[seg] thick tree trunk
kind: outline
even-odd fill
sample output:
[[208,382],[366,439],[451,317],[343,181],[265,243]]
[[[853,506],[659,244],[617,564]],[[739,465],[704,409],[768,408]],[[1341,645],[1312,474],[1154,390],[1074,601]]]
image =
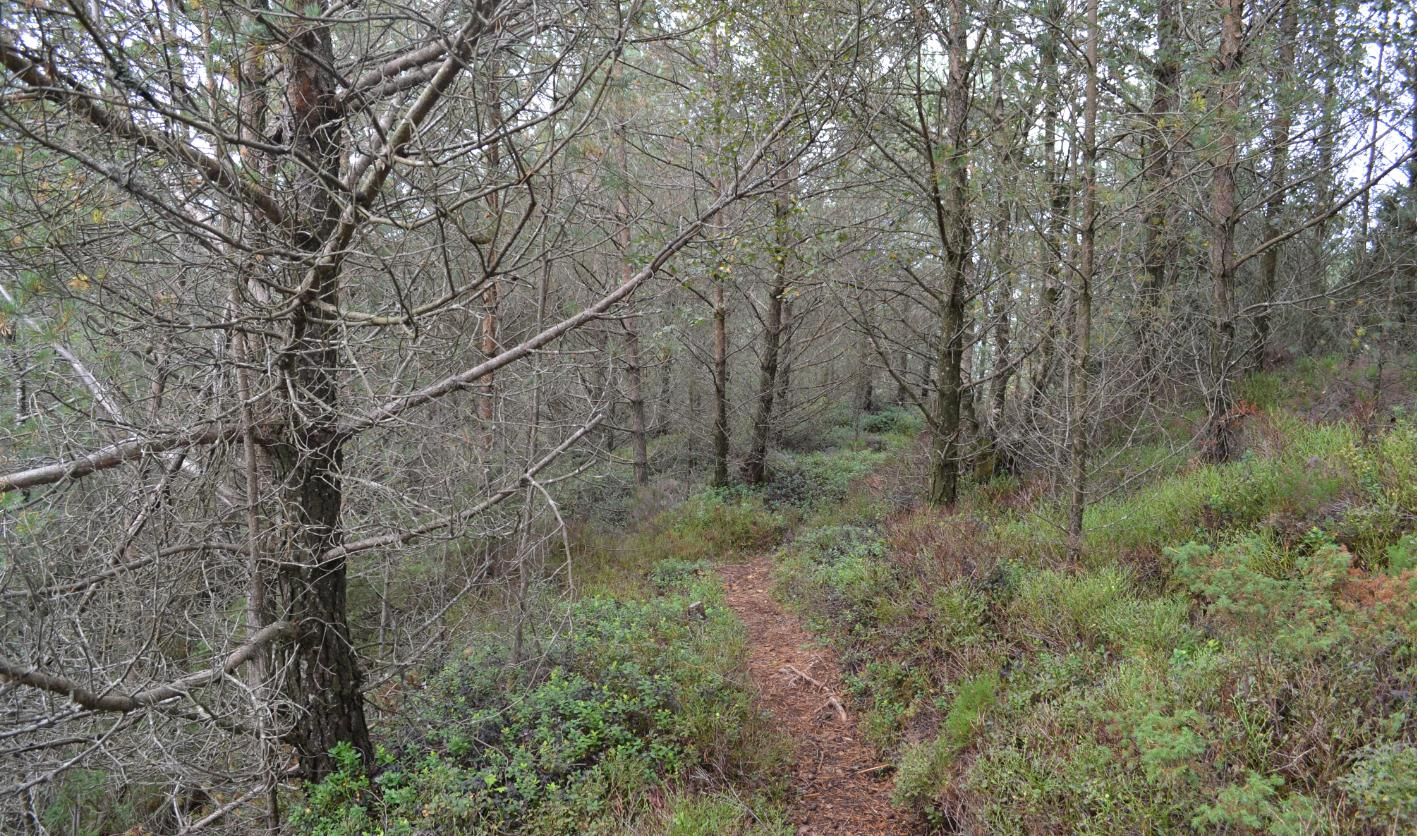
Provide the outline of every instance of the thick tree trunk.
[[[345,559],[322,557],[342,542],[342,439],[338,427],[340,328],[320,308],[333,309],[339,305],[339,272],[335,266],[315,266],[313,257],[291,266],[296,282],[310,275],[312,291],[294,312],[290,347],[280,361],[289,378],[292,400],[286,412],[285,439],[272,450],[286,518],[285,560],[281,561],[275,586],[279,618],[297,625],[295,639],[276,648],[277,662],[269,669],[282,675],[281,696],[288,707],[286,740],[296,751],[304,778],[318,779],[336,768],[330,752],[337,744],[348,743],[372,766],[373,750],[364,714],[361,671],[347,624]],[[295,241],[301,251],[313,255],[319,251],[333,228],[338,213],[327,183],[338,181],[340,172],[340,127],[329,29],[314,24],[292,37],[285,56],[291,143],[302,160],[323,170],[304,173],[296,184],[303,228]]]
[[1233,390],[1234,348],[1236,336],[1234,238],[1237,219],[1235,173],[1238,154],[1237,132],[1233,124],[1241,105],[1240,69],[1243,40],[1244,0],[1221,0],[1223,16],[1220,43],[1216,60],[1217,82],[1216,97],[1219,128],[1211,191],[1211,233],[1209,262],[1212,290],[1212,327],[1209,349],[1208,411],[1206,432],[1207,456],[1213,462],[1228,462],[1237,451]]
[[[947,142],[943,193],[935,162],[936,147],[928,145],[937,228],[943,250],[944,284],[939,313],[939,342],[936,369],[937,386],[933,413],[934,435],[929,501],[935,505],[950,505],[957,499],[960,470],[961,415],[964,306],[967,289],[967,262],[970,243],[970,223],[967,204],[968,178],[967,144],[968,140],[969,77],[966,65],[967,35],[963,0],[948,0],[949,76],[945,96]],[[922,130],[928,131],[922,115]]]
[[773,211],[773,283],[768,302],[763,341],[757,404],[750,445],[744,464],[744,479],[749,484],[761,484],[767,479],[766,456],[772,431],[784,318],[784,307],[790,283],[789,260],[791,256],[791,243],[789,239],[789,225],[794,203],[790,191],[792,179],[785,170],[775,189]]

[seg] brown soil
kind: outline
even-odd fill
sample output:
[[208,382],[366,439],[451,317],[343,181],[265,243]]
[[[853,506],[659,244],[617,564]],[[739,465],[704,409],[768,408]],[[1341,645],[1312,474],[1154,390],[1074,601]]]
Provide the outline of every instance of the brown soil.
[[857,836],[879,836],[911,833],[905,817],[890,804],[890,771],[861,740],[842,689],[840,669],[830,654],[814,644],[798,620],[771,599],[771,560],[766,554],[740,564],[722,567],[728,603],[746,626],[750,644],[750,674],[764,707],[795,743],[796,755],[789,799],[789,814],[799,836],[838,834]]

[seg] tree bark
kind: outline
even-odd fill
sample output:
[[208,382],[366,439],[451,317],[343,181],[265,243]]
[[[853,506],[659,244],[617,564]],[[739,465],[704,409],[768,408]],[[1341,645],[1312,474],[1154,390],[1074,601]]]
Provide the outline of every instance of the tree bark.
[[[630,415],[630,427],[633,450],[633,464],[634,482],[638,485],[648,485],[649,472],[647,442],[647,429],[640,342],[635,316],[631,313],[621,321],[625,334],[625,364],[626,394]],[[623,122],[616,126],[616,140],[620,166],[621,188],[616,208],[617,222],[617,238],[621,267],[621,283],[629,281],[633,274],[630,258],[631,234],[628,190],[629,186],[628,157]]]
[[[967,149],[968,133],[969,81],[966,63],[967,37],[964,0],[948,0],[948,81],[944,92],[946,117],[946,153],[943,191],[935,157],[937,150],[933,143],[927,143],[937,227],[943,249],[944,285],[939,308],[939,343],[936,361],[936,389],[933,413],[934,434],[929,501],[936,506],[952,505],[957,500],[960,466],[963,335],[970,225],[967,207],[968,173]],[[921,110],[922,131],[929,136]]]
[[757,406],[750,445],[744,464],[744,479],[749,484],[760,484],[767,480],[766,455],[772,430],[784,317],[783,313],[790,282],[789,260],[791,256],[791,243],[789,239],[790,217],[793,210],[792,179],[785,169],[774,189],[772,261],[774,279],[769,298],[764,332]]
[[1244,0],[1220,0],[1222,12],[1221,36],[1216,59],[1216,117],[1220,125],[1212,176],[1210,218],[1212,227],[1209,252],[1209,267],[1211,282],[1212,325],[1209,348],[1209,376],[1207,398],[1206,456],[1212,462],[1228,462],[1237,452],[1233,385],[1234,347],[1236,335],[1234,237],[1237,218],[1235,173],[1238,154],[1238,139],[1234,122],[1238,118],[1241,102],[1241,67],[1243,42]]
[[725,287],[726,277],[717,270],[713,278],[715,286],[714,319],[714,416],[713,429],[714,469],[712,482],[714,486],[721,487],[729,484],[729,464],[730,448],[728,406],[728,388],[729,382],[727,326],[728,312]]
[[340,213],[327,184],[340,181],[340,132],[331,37],[327,27],[312,23],[292,35],[285,54],[286,89],[292,146],[305,164],[296,184],[301,224],[295,243],[309,257],[292,265],[292,286],[298,286],[308,272],[312,286],[294,313],[290,347],[279,360],[287,375],[291,394],[281,439],[272,454],[287,520],[286,559],[281,561],[275,586],[279,619],[296,625],[294,639],[277,647],[275,671],[282,672],[281,695],[291,713],[286,740],[297,752],[303,777],[316,781],[337,767],[329,752],[338,744],[347,743],[359,752],[367,767],[372,767],[373,751],[363,709],[362,674],[347,625],[345,557],[324,557],[341,544],[343,436],[339,431],[340,328],[321,308],[335,309],[340,297],[338,266],[314,262],[337,222]]
[[1144,233],[1143,252],[1144,272],[1138,298],[1137,334],[1143,387],[1150,388],[1157,361],[1157,341],[1161,297],[1168,285],[1175,254],[1175,242],[1171,227],[1174,214],[1167,196],[1172,176],[1171,130],[1167,120],[1174,119],[1179,104],[1177,88],[1180,76],[1179,45],[1180,25],[1178,0],[1158,0],[1156,14],[1157,52],[1152,66],[1153,96],[1143,147]]
[[[1060,95],[1057,77],[1059,56],[1058,35],[1050,31],[1046,34],[1040,58],[1044,89],[1043,151],[1044,155],[1044,176],[1050,190],[1049,218],[1042,237],[1044,267],[1044,285],[1041,296],[1042,318],[1039,358],[1025,405],[1025,415],[1031,422],[1057,375],[1060,354],[1058,332],[1063,317],[1060,266],[1064,257],[1062,239],[1070,211],[1071,194],[1066,182],[1067,166],[1058,138]],[[1059,0],[1051,0],[1046,8],[1047,26],[1058,30],[1063,26],[1064,4]]]
[[[1298,31],[1297,1],[1284,2],[1279,32],[1280,42],[1278,61],[1273,81],[1276,98],[1276,113],[1271,140],[1271,159],[1268,186],[1270,193],[1265,209],[1263,241],[1271,240],[1279,233],[1278,227],[1287,197],[1283,187],[1287,177],[1290,137],[1293,115],[1289,86],[1293,68]],[[1272,339],[1272,310],[1278,287],[1277,273],[1282,243],[1268,248],[1261,257],[1260,274],[1260,307],[1254,318],[1255,338],[1255,364],[1262,369],[1269,369],[1275,355]]]
[[1083,220],[1073,326],[1074,359],[1069,419],[1071,486],[1068,520],[1068,550],[1074,561],[1080,557],[1082,549],[1089,447],[1087,422],[1088,376],[1091,348],[1092,290],[1095,268],[1095,239],[1098,216],[1096,175],[1098,88],[1098,0],[1088,0],[1088,38],[1086,52],[1087,73],[1084,108],[1083,167]]

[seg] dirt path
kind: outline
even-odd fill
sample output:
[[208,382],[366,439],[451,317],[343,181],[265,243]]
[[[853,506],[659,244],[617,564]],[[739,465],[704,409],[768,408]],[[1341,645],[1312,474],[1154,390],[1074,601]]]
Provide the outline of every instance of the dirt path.
[[746,626],[751,647],[750,672],[763,704],[795,742],[797,755],[789,801],[789,814],[799,836],[838,834],[857,836],[879,836],[910,833],[910,829],[889,802],[891,780],[869,747],[859,739],[854,719],[841,702],[832,702],[833,695],[844,700],[840,670],[830,654],[814,644],[797,619],[771,599],[771,561],[767,555],[760,555],[745,563],[723,567],[727,601]]

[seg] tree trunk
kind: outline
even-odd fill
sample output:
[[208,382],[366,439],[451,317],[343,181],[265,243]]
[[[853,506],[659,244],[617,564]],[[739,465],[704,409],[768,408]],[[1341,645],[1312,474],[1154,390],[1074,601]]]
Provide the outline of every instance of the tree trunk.
[[715,403],[713,428],[714,462],[713,485],[720,487],[728,484],[730,447],[728,408],[728,351],[727,322],[728,314],[725,287],[726,277],[716,272],[714,277],[715,289],[714,320],[714,395]]
[[937,387],[933,412],[934,434],[929,501],[938,506],[953,504],[959,492],[963,335],[970,225],[967,209],[968,170],[967,161],[969,86],[966,63],[967,37],[963,0],[948,0],[949,77],[945,93],[947,153],[944,194],[940,189],[941,178],[936,175],[935,146],[928,145],[937,227],[943,249],[944,285],[939,314],[939,342],[936,369]]
[[[625,332],[625,360],[626,394],[630,415],[630,428],[633,451],[633,471],[635,484],[644,485],[648,483],[649,470],[648,463],[646,409],[644,395],[640,340],[633,317],[628,317],[622,321]],[[624,280],[628,281],[632,274],[627,263],[624,268]]]
[[[477,412],[481,427],[481,437],[484,459],[484,472],[490,472],[492,447],[494,442],[496,391],[495,373],[487,373],[479,383],[477,391]],[[481,351],[484,359],[497,354],[499,342],[499,310],[500,283],[495,273],[491,271],[482,297],[484,309],[481,325]],[[502,130],[503,118],[499,94],[494,79],[489,85],[487,111],[490,115],[489,134],[495,134]],[[500,192],[494,190],[485,197],[490,218],[497,219],[500,213]],[[487,165],[494,170],[500,166],[501,154],[500,143],[494,142],[487,149]],[[493,239],[487,246],[492,259],[497,257],[496,227],[494,221]]]
[[[1293,68],[1298,30],[1297,2],[1285,2],[1280,25],[1280,46],[1274,78],[1277,111],[1273,128],[1269,184],[1270,193],[1266,204],[1262,240],[1271,240],[1279,233],[1278,225],[1287,198],[1283,187],[1287,177],[1290,134],[1293,116],[1289,86]],[[1255,335],[1255,364],[1262,369],[1269,369],[1275,354],[1271,333],[1272,309],[1277,291],[1277,275],[1281,243],[1268,248],[1261,257],[1260,278],[1260,308],[1254,319]]]
[[1071,486],[1068,520],[1068,550],[1074,561],[1080,557],[1083,543],[1083,521],[1086,502],[1086,483],[1089,447],[1087,426],[1088,372],[1091,345],[1092,285],[1095,269],[1095,237],[1097,222],[1097,185],[1096,181],[1098,82],[1097,72],[1098,22],[1097,0],[1088,0],[1087,74],[1084,106],[1083,169],[1083,221],[1073,327],[1074,359],[1069,419]]
[[777,375],[777,389],[775,397],[775,408],[777,417],[773,424],[772,438],[779,443],[784,435],[785,423],[782,417],[789,412],[791,405],[789,398],[791,387],[793,366],[792,357],[792,337],[794,329],[793,318],[793,302],[790,293],[783,303],[782,314],[782,337],[779,350],[780,360],[780,369]]
[[790,217],[793,209],[791,190],[793,179],[785,169],[774,190],[773,221],[773,283],[768,304],[764,333],[757,407],[749,450],[744,465],[744,479],[749,484],[762,484],[767,478],[766,459],[768,442],[771,436],[784,317],[783,313],[790,282],[788,261],[791,256],[791,242],[789,238]]
[[1174,214],[1167,193],[1171,185],[1172,168],[1171,139],[1173,132],[1168,126],[1168,120],[1173,120],[1178,107],[1177,85],[1180,77],[1179,44],[1180,26],[1178,0],[1158,0],[1156,16],[1157,51],[1153,64],[1153,93],[1151,110],[1143,141],[1144,238],[1143,249],[1144,272],[1138,297],[1137,336],[1140,355],[1140,373],[1145,391],[1150,388],[1157,360],[1157,343],[1161,297],[1169,283],[1171,266],[1175,260],[1175,242],[1171,227]]
[[[1332,203],[1337,181],[1334,171],[1334,163],[1339,119],[1337,73],[1326,73],[1324,81],[1324,88],[1317,140],[1318,172],[1316,210],[1321,211]],[[1327,273],[1329,266],[1326,250],[1329,236],[1329,217],[1321,216],[1315,227],[1314,258],[1304,282],[1304,294],[1308,297],[1318,297],[1326,294],[1328,287]],[[1320,52],[1326,61],[1337,63],[1341,58],[1338,42],[1337,9],[1332,5],[1327,5],[1322,14],[1323,31],[1315,34],[1320,43]],[[1320,316],[1311,303],[1302,329],[1301,350],[1309,354],[1317,349],[1325,335]]]
[[[1056,376],[1059,363],[1059,339],[1057,333],[1063,316],[1060,266],[1064,258],[1062,241],[1070,208],[1071,195],[1066,183],[1067,169],[1058,138],[1060,96],[1057,79],[1057,69],[1059,57],[1058,36],[1050,31],[1046,34],[1041,57],[1041,73],[1044,86],[1044,111],[1043,152],[1045,156],[1045,179],[1050,188],[1049,220],[1043,232],[1044,285],[1041,299],[1042,317],[1039,358],[1025,405],[1025,414],[1030,422],[1041,405]],[[1052,28],[1062,28],[1064,8],[1062,0],[1051,0],[1046,10],[1047,25]]]
[[286,54],[287,94],[292,147],[309,166],[320,166],[320,172],[303,172],[295,190],[303,209],[296,245],[310,257],[292,265],[293,286],[310,274],[312,290],[295,311],[289,349],[280,360],[289,377],[291,396],[283,439],[272,452],[287,520],[286,559],[280,563],[276,585],[280,618],[297,624],[296,637],[275,651],[286,656],[270,668],[283,674],[282,697],[288,704],[290,729],[285,738],[299,757],[302,776],[314,781],[336,769],[329,752],[338,744],[349,743],[371,767],[373,751],[363,710],[362,675],[347,624],[345,559],[323,557],[342,541],[342,436],[337,432],[341,329],[320,308],[335,309],[339,302],[339,269],[314,263],[314,257],[332,231],[338,211],[325,183],[338,181],[340,172],[339,121],[330,32],[324,26],[312,25],[293,35]]
[[1206,432],[1207,456],[1213,462],[1228,462],[1237,451],[1233,386],[1234,345],[1236,336],[1234,238],[1237,219],[1235,174],[1238,152],[1238,141],[1234,121],[1238,117],[1241,101],[1240,72],[1243,32],[1244,0],[1221,0],[1223,14],[1221,36],[1217,56],[1216,118],[1220,122],[1211,189],[1211,234],[1209,260],[1212,289],[1212,327],[1209,349],[1209,390],[1207,394],[1208,415]]
[[[634,482],[638,485],[647,485],[649,474],[647,443],[647,430],[640,343],[634,315],[622,319],[626,346],[625,361],[626,395],[630,413],[630,426],[634,458],[633,462]],[[634,273],[630,258],[631,235],[628,196],[629,175],[627,150],[623,124],[617,124],[616,135],[622,187],[616,210],[618,227],[617,233],[621,270],[621,283],[629,283]]]

